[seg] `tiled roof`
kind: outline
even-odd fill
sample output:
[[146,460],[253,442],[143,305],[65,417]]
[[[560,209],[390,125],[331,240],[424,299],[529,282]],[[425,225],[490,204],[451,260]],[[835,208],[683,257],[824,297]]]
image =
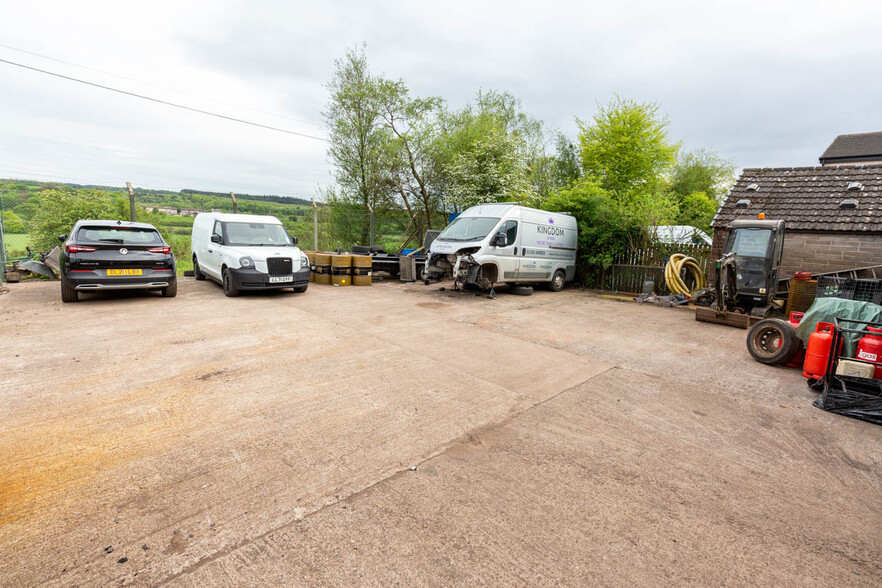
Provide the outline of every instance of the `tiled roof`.
[[[785,220],[787,229],[797,230],[851,232],[882,232],[882,165],[856,165],[832,167],[760,168],[744,170],[717,213],[711,225],[722,228],[737,218],[755,218],[761,212],[770,220]],[[852,210],[840,210],[840,202],[846,199],[857,199],[857,207]],[[850,182],[859,182],[862,186],[859,191],[847,191]],[[746,208],[736,208],[736,203],[743,199],[751,201]],[[758,187],[755,191],[747,190],[753,183]]]
[[840,161],[867,159],[874,159],[882,157],[882,132],[870,132],[872,133],[846,134],[837,136],[824,153],[819,159],[822,164]]

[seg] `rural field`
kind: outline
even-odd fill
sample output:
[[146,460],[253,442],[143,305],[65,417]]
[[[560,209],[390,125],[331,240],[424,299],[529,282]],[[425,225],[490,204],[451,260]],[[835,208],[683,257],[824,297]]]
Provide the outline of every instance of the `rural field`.
[[0,454],[0,585],[7,586],[474,586],[703,585],[878,586],[882,581],[882,438],[879,427],[818,410],[799,371],[756,364],[744,349],[745,330],[696,323],[689,312],[611,300],[580,290],[486,299],[413,284],[384,283],[368,288],[311,287],[305,294],[271,293],[225,299],[218,285],[182,278],[177,299],[142,293],[84,296],[80,303],[62,305],[56,282],[14,284],[0,298]]

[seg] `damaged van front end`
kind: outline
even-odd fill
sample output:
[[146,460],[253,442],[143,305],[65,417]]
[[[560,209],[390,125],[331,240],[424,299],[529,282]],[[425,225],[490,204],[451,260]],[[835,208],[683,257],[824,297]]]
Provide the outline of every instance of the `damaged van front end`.
[[[496,280],[497,273],[495,264],[489,263],[481,263],[474,257],[481,249],[480,245],[459,248],[453,253],[434,252],[429,255],[426,264],[424,278],[425,283],[450,279],[454,279],[454,287],[468,284],[484,290],[490,289]],[[447,249],[440,242],[434,249]]]

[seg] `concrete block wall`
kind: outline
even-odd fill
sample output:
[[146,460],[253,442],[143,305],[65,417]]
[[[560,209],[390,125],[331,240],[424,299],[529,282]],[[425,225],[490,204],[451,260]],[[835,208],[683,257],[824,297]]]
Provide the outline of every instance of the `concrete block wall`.
[[[882,264],[882,234],[874,233],[850,233],[786,231],[781,271],[781,277],[791,275],[796,271],[824,272],[842,270]],[[726,229],[718,229],[713,232],[712,259],[720,259],[726,236]],[[715,284],[715,271],[712,265],[709,274],[709,284]]]

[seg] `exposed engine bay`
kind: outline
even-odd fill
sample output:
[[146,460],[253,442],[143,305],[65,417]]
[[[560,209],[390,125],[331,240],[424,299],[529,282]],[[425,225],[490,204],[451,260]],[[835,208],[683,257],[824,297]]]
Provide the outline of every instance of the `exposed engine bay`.
[[427,260],[423,277],[424,283],[436,282],[446,279],[454,279],[454,289],[462,289],[466,284],[474,286],[482,290],[491,290],[498,277],[498,272],[495,264],[486,264],[482,265],[475,260],[473,256],[480,249],[477,247],[469,247],[461,250],[454,254],[440,254],[436,253],[430,254]]

